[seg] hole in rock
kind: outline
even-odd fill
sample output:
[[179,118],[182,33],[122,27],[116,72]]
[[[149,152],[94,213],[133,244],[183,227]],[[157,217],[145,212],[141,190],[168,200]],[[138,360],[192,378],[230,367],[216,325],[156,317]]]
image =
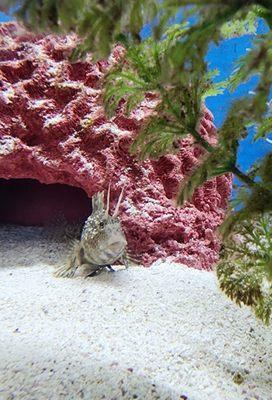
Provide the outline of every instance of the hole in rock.
[[90,215],[92,210],[91,205],[91,200],[83,190],[78,188],[63,184],[43,184],[36,180],[30,179],[0,179],[0,223],[30,226],[45,226],[54,222],[60,217],[64,217],[69,223],[78,222],[82,222]]

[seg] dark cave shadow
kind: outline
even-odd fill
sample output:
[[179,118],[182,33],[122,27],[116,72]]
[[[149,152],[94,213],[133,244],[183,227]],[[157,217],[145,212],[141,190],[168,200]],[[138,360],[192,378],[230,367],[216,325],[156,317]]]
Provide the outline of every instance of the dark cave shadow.
[[65,184],[56,183],[46,184],[42,183],[35,179],[0,179],[0,223],[9,224],[15,224],[25,226],[43,226],[47,223],[55,219],[58,214],[62,213],[68,222],[73,222],[79,219],[83,221],[92,213],[92,209],[91,200],[83,189]]

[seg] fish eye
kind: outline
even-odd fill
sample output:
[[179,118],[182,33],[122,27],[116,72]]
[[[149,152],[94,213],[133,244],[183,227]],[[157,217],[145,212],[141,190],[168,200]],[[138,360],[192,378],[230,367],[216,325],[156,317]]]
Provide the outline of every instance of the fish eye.
[[99,224],[100,228],[103,228],[105,226],[105,222],[103,221],[102,220]]

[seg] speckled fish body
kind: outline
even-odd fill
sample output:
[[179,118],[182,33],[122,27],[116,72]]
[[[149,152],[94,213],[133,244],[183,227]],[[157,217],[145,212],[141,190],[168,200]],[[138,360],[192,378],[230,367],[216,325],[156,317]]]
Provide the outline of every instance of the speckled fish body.
[[82,232],[80,240],[73,240],[71,244],[71,254],[66,264],[57,269],[55,276],[72,277],[79,266],[83,265],[91,271],[100,271],[104,267],[108,267],[116,261],[120,259],[127,265],[127,255],[126,251],[127,243],[118,215],[120,205],[122,200],[123,190],[120,195],[115,210],[111,216],[109,210],[110,188],[108,190],[106,207],[104,201],[104,193],[100,192],[93,196],[92,201],[92,213],[85,222]]

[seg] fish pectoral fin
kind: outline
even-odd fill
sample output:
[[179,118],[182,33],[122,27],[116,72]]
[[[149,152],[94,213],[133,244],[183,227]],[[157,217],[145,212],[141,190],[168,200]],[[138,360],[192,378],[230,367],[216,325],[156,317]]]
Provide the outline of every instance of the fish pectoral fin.
[[80,264],[79,259],[79,253],[81,248],[79,240],[75,239],[71,241],[70,246],[69,253],[66,259],[62,265],[56,268],[54,275],[56,277],[61,277],[70,278],[74,276],[76,271]]
[[126,249],[120,259],[121,259],[122,262],[126,267],[127,268],[133,264],[134,265],[140,265],[141,263],[140,257],[138,257],[132,254],[131,253],[128,249]]
[[75,258],[71,259],[73,260],[68,260],[62,265],[56,268],[55,273],[54,271],[54,276],[57,277],[70,278],[74,276],[76,271],[78,267],[77,263]]

